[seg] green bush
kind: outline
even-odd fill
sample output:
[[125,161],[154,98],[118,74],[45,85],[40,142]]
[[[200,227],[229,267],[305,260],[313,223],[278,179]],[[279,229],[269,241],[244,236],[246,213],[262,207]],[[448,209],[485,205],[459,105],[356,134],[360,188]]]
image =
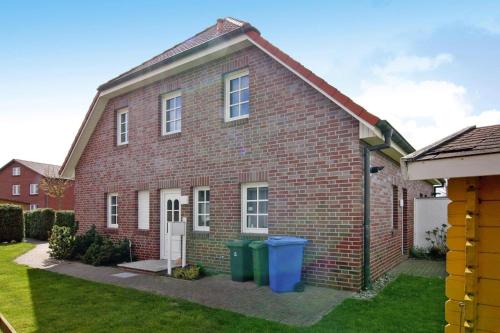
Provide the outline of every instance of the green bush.
[[32,238],[40,240],[48,240],[51,231],[54,224],[55,218],[55,210],[48,208],[38,209],[31,211],[25,213],[25,229],[26,237]]
[[51,234],[49,240],[50,256],[57,259],[67,259],[71,256],[74,244],[75,237],[71,228],[67,226],[62,226],[54,225],[52,229]]
[[200,272],[200,267],[195,265],[189,265],[187,266],[174,268],[172,272],[172,277],[180,279],[189,280],[194,280],[199,279],[201,275]]
[[126,238],[115,243],[108,237],[103,237],[100,242],[96,242],[91,244],[85,253],[81,258],[84,263],[91,264],[95,266],[106,265],[111,265],[124,262],[129,260],[129,242]]
[[22,208],[18,206],[14,205],[0,205],[0,242],[8,242],[15,241],[20,242],[23,238],[23,215]]
[[55,214],[55,220],[54,225],[63,226],[69,227],[71,230],[71,234],[75,235],[78,229],[78,223],[75,219],[75,215],[74,211],[68,211],[56,211]]
[[92,225],[84,234],[76,236],[72,253],[71,257],[75,259],[81,259],[85,254],[90,246],[95,243],[101,244],[103,242],[103,238],[97,231],[95,225]]

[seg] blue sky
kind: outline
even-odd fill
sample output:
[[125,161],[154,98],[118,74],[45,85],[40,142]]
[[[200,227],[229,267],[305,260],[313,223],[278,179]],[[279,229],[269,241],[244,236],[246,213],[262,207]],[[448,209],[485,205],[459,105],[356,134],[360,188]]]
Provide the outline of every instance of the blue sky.
[[467,125],[483,125],[500,123],[500,1],[266,1],[102,1],[2,1],[0,13],[0,164],[18,158],[58,164],[62,163],[98,85],[214,23],[218,17],[232,16],[250,22],[260,30],[263,36],[378,116],[387,119],[418,148]]

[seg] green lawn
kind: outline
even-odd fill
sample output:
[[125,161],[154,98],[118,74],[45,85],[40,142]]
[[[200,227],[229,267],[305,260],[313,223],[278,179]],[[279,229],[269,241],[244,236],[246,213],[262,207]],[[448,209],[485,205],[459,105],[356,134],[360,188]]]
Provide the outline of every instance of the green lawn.
[[401,276],[374,299],[367,301],[348,299],[314,326],[306,328],[297,328],[245,316],[227,311],[214,309],[184,301],[155,295],[144,292],[81,280],[41,270],[27,268],[13,263],[13,259],[34,246],[30,244],[23,243],[11,245],[0,245],[0,310],[19,332],[190,332],[392,332],[404,332],[421,333],[441,332],[444,324],[444,280]]

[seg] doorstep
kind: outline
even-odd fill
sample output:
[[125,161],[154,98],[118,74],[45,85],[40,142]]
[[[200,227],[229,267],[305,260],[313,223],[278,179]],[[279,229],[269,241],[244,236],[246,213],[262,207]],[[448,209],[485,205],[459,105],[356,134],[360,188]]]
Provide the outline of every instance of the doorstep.
[[[117,265],[118,267],[128,271],[144,273],[149,274],[159,275],[163,275],[167,270],[167,266],[168,262],[165,258],[161,260],[143,260],[125,263],[119,264]],[[175,267],[175,260],[172,260],[172,267]]]

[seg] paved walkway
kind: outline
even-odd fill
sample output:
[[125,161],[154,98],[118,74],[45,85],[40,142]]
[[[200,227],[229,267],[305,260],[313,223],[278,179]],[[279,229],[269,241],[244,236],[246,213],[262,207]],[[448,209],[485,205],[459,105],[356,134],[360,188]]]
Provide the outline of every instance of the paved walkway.
[[446,269],[446,265],[445,261],[436,261],[416,259],[408,259],[400,264],[390,271],[391,274],[397,275],[402,274],[406,274],[415,276],[430,277],[439,277],[444,278],[447,276]]
[[195,281],[180,280],[163,276],[155,276],[128,272],[115,267],[96,267],[75,262],[51,260],[48,255],[48,247],[47,243],[41,243],[32,250],[16,259],[17,263],[26,265],[92,281],[105,283],[147,291],[162,295],[180,298],[211,307],[229,310],[247,315],[298,326],[306,326],[311,325],[318,321],[327,313],[346,298],[352,296],[352,292],[309,286],[301,293],[292,293],[278,294],[274,293],[267,287],[258,287],[252,282],[239,283],[231,281],[228,275],[214,275]]

